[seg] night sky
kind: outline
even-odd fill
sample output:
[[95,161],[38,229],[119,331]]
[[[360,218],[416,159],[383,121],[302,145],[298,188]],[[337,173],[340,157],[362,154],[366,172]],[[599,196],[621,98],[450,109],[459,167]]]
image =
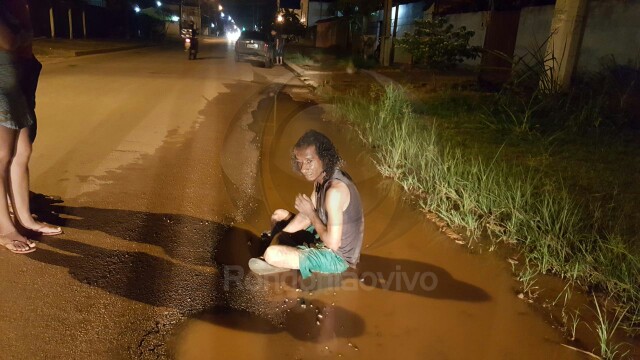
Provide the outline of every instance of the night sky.
[[245,26],[248,28],[254,24],[258,24],[262,21],[267,23],[272,21],[275,15],[276,7],[276,0],[225,0],[221,1],[225,14],[230,14],[239,26]]

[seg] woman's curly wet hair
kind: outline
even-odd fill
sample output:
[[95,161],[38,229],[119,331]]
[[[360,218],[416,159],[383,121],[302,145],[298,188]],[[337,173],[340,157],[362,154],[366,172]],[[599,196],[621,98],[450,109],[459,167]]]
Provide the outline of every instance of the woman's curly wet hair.
[[[321,133],[315,130],[309,130],[301,136],[294,146],[293,150],[306,148],[310,146],[315,146],[316,151],[319,158],[322,162],[325,173],[327,178],[330,178],[337,169],[343,166],[344,162],[338,153],[334,145],[328,137]],[[291,159],[293,170],[300,173],[300,168],[296,160],[295,155],[292,150],[292,153]]]

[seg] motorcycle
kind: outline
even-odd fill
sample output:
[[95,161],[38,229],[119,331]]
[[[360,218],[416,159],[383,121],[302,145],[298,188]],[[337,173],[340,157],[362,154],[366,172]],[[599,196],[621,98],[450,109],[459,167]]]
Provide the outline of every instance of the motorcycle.
[[188,54],[188,60],[196,60],[197,56],[199,44],[198,45],[197,31],[190,29],[182,29],[182,36],[184,39],[184,44],[185,50]]

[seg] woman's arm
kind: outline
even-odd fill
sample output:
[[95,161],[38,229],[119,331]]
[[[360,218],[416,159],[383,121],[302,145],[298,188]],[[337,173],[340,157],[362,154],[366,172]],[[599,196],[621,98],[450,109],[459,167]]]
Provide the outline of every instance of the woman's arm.
[[315,211],[311,199],[303,195],[299,195],[296,200],[296,208],[300,213],[308,218],[318,234],[325,246],[334,251],[338,250],[341,245],[343,226],[343,212],[346,208],[350,199],[350,195],[347,185],[339,181],[333,181],[326,194],[324,207],[327,213],[327,224],[324,224]]

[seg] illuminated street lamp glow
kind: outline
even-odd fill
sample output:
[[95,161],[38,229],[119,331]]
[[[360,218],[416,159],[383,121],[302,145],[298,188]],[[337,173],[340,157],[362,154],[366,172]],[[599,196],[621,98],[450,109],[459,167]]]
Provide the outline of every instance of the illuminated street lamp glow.
[[218,8],[219,11],[222,11],[223,9],[222,5],[219,5]]
[[156,1],[157,6],[159,7],[163,6],[162,5],[161,1]]
[[282,23],[284,21],[284,17],[280,14],[278,14],[277,18],[277,22]]
[[137,5],[134,6],[134,11],[137,13],[139,13],[141,10],[139,6]]
[[224,18],[225,16],[223,12],[221,12],[221,18]]
[[171,15],[171,21],[175,22],[179,21],[179,17],[177,15],[173,15],[172,17]]

